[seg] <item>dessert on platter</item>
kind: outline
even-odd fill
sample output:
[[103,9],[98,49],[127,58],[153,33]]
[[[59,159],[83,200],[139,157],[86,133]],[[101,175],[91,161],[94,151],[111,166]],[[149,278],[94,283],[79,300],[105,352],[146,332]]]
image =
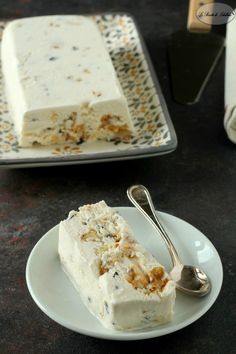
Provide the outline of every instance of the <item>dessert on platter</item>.
[[84,303],[92,314],[96,316],[105,327],[118,330],[133,330],[151,327],[171,321],[175,302],[175,283],[170,279],[163,266],[140,244],[136,241],[129,225],[114,209],[109,207],[104,201],[100,202],[83,206],[77,211],[71,211],[67,219],[60,223],[58,251],[62,267],[65,272],[79,293]]
[[84,16],[68,15],[54,15],[48,16],[25,18],[12,21],[8,24],[3,33],[1,54],[2,60],[2,66],[8,103],[20,146],[27,147],[36,144],[46,145],[85,141],[121,139],[127,141],[131,136],[134,130],[127,103],[105,44],[99,30],[93,20]]

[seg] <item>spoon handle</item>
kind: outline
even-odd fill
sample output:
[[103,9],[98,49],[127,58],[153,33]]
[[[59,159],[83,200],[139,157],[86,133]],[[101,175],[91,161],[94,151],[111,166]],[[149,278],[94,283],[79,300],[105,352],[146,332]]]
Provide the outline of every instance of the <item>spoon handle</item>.
[[164,240],[167,246],[172,260],[173,266],[181,265],[182,263],[176,250],[173,244],[164,228],[161,223],[156,213],[150,194],[146,187],[142,185],[135,185],[128,188],[127,193],[129,199],[134,205],[146,218],[159,233]]

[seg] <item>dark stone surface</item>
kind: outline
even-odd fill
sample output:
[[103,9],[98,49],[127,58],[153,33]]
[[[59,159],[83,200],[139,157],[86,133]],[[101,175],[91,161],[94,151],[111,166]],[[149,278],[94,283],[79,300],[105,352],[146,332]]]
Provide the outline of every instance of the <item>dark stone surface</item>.
[[[152,0],[140,1],[84,1],[68,0],[64,1],[22,0],[16,1],[0,0],[0,13],[3,18],[62,13],[89,13],[107,11],[128,11],[135,16],[145,39],[175,127],[179,143],[176,151],[168,155],[140,160],[92,165],[15,170],[0,170],[0,350],[1,354],[15,353],[25,354],[110,353],[114,354],[126,351],[134,353],[157,353],[206,354],[231,354],[236,353],[235,331],[236,303],[235,297],[236,201],[236,148],[226,137],[223,127],[224,101],[224,55],[221,59],[199,103],[193,106],[182,106],[173,102],[170,91],[166,57],[166,42],[172,32],[185,27],[187,8],[186,2]],[[156,205],[159,209],[180,217],[196,226],[213,242],[221,257],[224,269],[224,285],[219,297],[211,309],[198,321],[182,330],[167,336],[140,342],[114,342],[90,338],[65,329],[45,316],[34,303],[27,290],[25,280],[25,265],[32,247],[46,231],[65,217],[68,211],[80,205],[104,199],[112,206],[129,205],[126,195],[126,187],[137,182],[149,187]],[[236,0],[226,2],[236,8]]]

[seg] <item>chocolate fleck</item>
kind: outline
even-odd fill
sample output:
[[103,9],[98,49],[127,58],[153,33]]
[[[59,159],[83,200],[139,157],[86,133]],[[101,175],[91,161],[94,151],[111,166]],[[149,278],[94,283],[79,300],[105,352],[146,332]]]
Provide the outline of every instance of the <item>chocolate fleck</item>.
[[50,57],[49,59],[50,61],[54,61],[58,59],[57,57]]
[[107,314],[109,314],[109,307],[106,301],[105,300],[104,304]]
[[91,304],[92,300],[91,297],[88,297],[88,300]]
[[117,271],[115,271],[114,275],[113,273],[113,278],[114,278],[119,275]]
[[72,50],[76,51],[80,49],[76,46],[74,46],[73,45]]
[[84,143],[84,139],[82,138],[80,138],[80,140],[76,142],[76,145],[80,145],[80,144]]

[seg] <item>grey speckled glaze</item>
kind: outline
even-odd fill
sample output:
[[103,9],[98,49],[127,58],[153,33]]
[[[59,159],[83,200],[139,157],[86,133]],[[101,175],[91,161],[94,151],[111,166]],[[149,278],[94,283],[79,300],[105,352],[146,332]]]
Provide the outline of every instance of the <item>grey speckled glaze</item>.
[[[84,165],[29,169],[0,170],[0,265],[1,269],[0,294],[0,354],[73,354],[119,354],[125,351],[139,354],[157,352],[161,354],[234,354],[236,346],[235,333],[235,282],[236,220],[235,216],[236,202],[236,147],[227,139],[223,127],[224,101],[224,55],[220,60],[199,103],[190,107],[179,105],[173,102],[170,89],[166,51],[166,45],[170,34],[185,26],[187,11],[186,3],[172,0],[128,1],[97,1],[93,0],[81,1],[72,0],[62,1],[24,0],[14,1],[0,0],[0,13],[2,18],[60,13],[90,13],[108,11],[123,11],[131,13],[136,19],[148,48],[158,78],[178,137],[178,149],[171,154],[137,160]],[[25,267],[28,256],[33,246],[44,233],[67,215],[68,210],[75,209],[80,205],[104,199],[112,206],[130,206],[125,192],[129,185],[141,183],[147,186],[152,194],[154,201],[162,210],[184,219],[197,227],[213,242],[221,257],[224,269],[224,283],[219,297],[211,309],[200,319],[190,326],[176,333],[150,340],[130,343],[106,341],[83,336],[65,329],[47,318],[36,306],[28,293],[25,282]],[[236,1],[227,1],[231,6],[236,7]]]

